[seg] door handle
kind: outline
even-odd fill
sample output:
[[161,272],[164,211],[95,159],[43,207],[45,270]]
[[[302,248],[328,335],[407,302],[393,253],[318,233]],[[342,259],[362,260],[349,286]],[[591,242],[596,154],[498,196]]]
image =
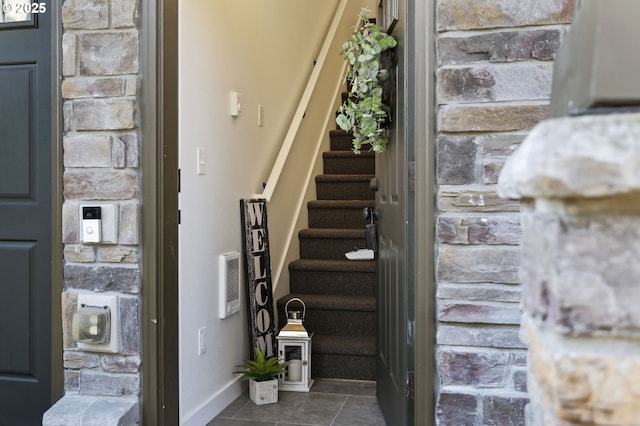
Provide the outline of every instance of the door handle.
[[374,208],[369,207],[365,207],[363,211],[363,215],[364,219],[369,221],[371,224],[375,222],[378,218],[378,210]]

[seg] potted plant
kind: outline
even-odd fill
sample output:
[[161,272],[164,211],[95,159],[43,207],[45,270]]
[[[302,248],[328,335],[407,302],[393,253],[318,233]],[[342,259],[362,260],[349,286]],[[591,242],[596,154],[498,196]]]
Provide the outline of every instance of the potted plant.
[[286,371],[287,366],[276,357],[267,358],[257,346],[254,350],[255,354],[255,360],[246,360],[244,364],[236,367],[241,369],[235,372],[242,374],[243,379],[249,380],[249,394],[251,401],[258,405],[273,403],[278,402],[278,376]]
[[353,152],[359,154],[363,145],[370,145],[370,149],[376,152],[381,152],[385,151],[388,140],[386,129],[387,125],[390,120],[390,109],[383,101],[383,82],[388,79],[391,65],[383,60],[382,53],[397,46],[397,41],[391,36],[385,33],[380,27],[369,20],[366,9],[360,12],[360,20],[353,33],[340,52],[348,62],[346,79],[349,86],[347,97],[340,107],[336,122],[342,130],[353,132]]

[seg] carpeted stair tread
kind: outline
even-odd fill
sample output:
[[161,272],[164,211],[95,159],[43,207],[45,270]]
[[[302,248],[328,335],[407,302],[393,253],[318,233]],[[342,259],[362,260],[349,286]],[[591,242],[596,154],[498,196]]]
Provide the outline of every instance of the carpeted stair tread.
[[330,137],[330,147],[332,151],[352,151],[353,147],[352,142],[353,137],[352,133],[338,129],[336,130],[331,130],[329,135]]
[[309,227],[316,228],[364,229],[367,222],[363,216],[363,210],[367,207],[371,208],[375,206],[375,200],[313,200],[308,202],[307,206],[308,210],[308,219]]
[[323,169],[325,174],[347,174],[351,173],[356,174],[370,174],[375,173],[375,153],[371,151],[364,151],[360,154],[357,155],[350,151],[328,151],[323,153]]
[[289,270],[302,271],[327,272],[360,272],[375,273],[376,269],[376,264],[374,260],[366,260],[354,261],[346,259],[344,260],[322,259],[300,259],[291,262],[289,265]]
[[375,174],[325,174],[316,176],[316,182],[327,182],[331,183],[350,182],[365,182],[368,184]]
[[365,233],[364,229],[342,229],[320,228],[308,228],[300,231],[298,236],[301,238],[316,238],[339,239],[352,239],[365,238]]
[[366,248],[366,241],[364,228],[357,229],[312,228],[301,230],[298,235],[299,241],[301,259],[334,259],[345,260],[345,253],[358,248]]
[[368,336],[340,336],[318,335],[313,335],[312,349],[313,353],[335,354],[344,355],[372,356],[375,357],[376,353],[376,338]]
[[374,200],[375,194],[370,188],[370,181],[374,174],[325,174],[316,176],[316,195],[318,200]]
[[277,305],[284,307],[287,301],[295,297],[299,298],[303,300],[308,310],[316,310],[333,311],[344,310],[353,311],[374,312],[376,309],[376,300],[374,296],[357,296],[335,295],[294,294],[288,294],[279,299]]

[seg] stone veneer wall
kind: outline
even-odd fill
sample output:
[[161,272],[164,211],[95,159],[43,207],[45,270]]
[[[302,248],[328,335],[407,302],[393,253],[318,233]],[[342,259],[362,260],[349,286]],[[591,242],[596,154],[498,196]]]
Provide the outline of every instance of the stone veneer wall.
[[[137,0],[65,0],[62,6],[63,40],[63,77],[61,88],[64,104],[63,162],[64,166],[63,191],[64,292],[62,296],[64,364],[64,387],[66,395],[123,396],[138,399],[141,387],[141,334],[139,317],[141,306],[139,203],[139,121],[138,117],[139,81],[139,4]],[[71,316],[76,308],[77,294],[88,292],[117,295],[120,314],[121,337],[120,352],[116,354],[81,351],[71,339]],[[88,200],[111,203],[119,206],[118,244],[81,244],[78,208],[80,203]]]
[[526,347],[519,337],[521,291],[518,275],[521,234],[518,202],[498,199],[495,185],[504,162],[536,123],[547,117],[552,75],[552,60],[573,15],[573,0],[438,0],[436,16],[438,62],[436,79],[438,109],[436,142],[438,199],[437,239],[437,342],[436,357],[439,386],[437,393],[436,420],[439,425],[489,425],[524,424],[524,408],[528,400],[526,377]]

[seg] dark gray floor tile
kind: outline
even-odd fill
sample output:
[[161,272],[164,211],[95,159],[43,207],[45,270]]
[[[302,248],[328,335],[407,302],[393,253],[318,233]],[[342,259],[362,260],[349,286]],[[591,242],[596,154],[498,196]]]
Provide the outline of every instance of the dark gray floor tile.
[[375,396],[376,392],[376,382],[370,381],[342,380],[320,379],[315,381],[310,392],[329,393],[348,395]]
[[386,426],[386,425],[379,407],[376,397],[366,396],[349,396],[346,402],[338,414],[332,426]]
[[253,420],[246,420],[223,418],[216,418],[206,425],[208,426],[279,426],[273,422],[265,422]]
[[249,403],[252,403],[249,398],[248,393],[244,393],[235,400],[222,411],[218,416],[219,417],[231,418]]
[[248,404],[233,417],[236,419],[270,421],[278,423],[326,426],[330,426],[338,411],[346,401],[347,396],[330,394],[315,394],[296,392],[280,392],[278,402],[274,404],[267,404],[258,406],[254,404]]

